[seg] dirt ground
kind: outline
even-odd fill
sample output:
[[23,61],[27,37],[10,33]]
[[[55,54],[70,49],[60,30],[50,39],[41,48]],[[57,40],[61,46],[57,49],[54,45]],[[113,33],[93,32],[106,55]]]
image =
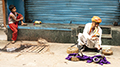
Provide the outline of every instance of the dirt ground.
[[[72,45],[74,44],[68,43],[49,43],[50,47],[48,48],[50,49],[43,53],[28,53],[14,52],[10,53],[12,52],[4,52],[0,51],[0,67],[89,67],[87,66],[92,67],[119,67],[120,65],[120,56],[119,58],[120,52],[119,54],[120,50],[120,46],[109,46],[107,47],[111,47],[114,53],[112,54],[114,55],[106,56],[107,60],[112,64],[104,64],[103,66],[95,63],[94,62],[90,63],[86,63],[86,61],[76,61],[78,62],[69,61],[65,59],[68,55],[66,52],[67,48]],[[92,56],[93,55],[99,54],[100,53],[92,52],[83,52],[84,55]],[[4,47],[4,44],[8,43],[6,42],[0,42],[1,43],[0,48]],[[31,43],[35,43],[36,42],[31,42]],[[30,41],[28,42],[30,43]]]

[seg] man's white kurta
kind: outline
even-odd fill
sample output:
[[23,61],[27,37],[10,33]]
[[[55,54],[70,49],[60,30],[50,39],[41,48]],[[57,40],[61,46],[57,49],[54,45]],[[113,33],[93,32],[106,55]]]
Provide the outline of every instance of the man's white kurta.
[[[91,27],[92,23],[87,23],[85,26],[84,31],[83,29],[83,34],[86,40],[87,39],[91,39],[92,37],[95,33],[94,31],[96,30],[91,30],[91,33],[90,31]],[[99,44],[101,47],[101,41],[102,29],[98,26],[99,31],[98,29],[97,33],[99,33]],[[79,33],[78,38],[78,45],[80,45],[80,39],[81,33]],[[90,35],[89,33],[90,32]]]

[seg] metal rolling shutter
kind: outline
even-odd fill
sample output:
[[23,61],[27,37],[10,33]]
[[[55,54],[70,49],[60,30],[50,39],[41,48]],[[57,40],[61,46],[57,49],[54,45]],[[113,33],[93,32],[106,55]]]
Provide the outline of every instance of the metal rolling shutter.
[[102,25],[113,25],[111,24],[115,21],[118,22],[120,21],[119,16],[120,18],[120,8],[118,0],[24,0],[25,6],[25,18],[27,22],[29,19],[33,19],[34,21],[36,20],[40,20],[44,23],[54,23],[69,24],[71,20],[72,22],[72,24],[85,24],[89,22],[91,22],[92,15],[93,16],[95,15],[101,17],[103,21],[101,24]]

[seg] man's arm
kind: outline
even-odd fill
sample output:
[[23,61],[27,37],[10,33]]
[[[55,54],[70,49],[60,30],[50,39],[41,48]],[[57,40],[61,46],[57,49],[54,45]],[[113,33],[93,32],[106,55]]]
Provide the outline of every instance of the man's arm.
[[99,34],[100,34],[99,39],[99,43],[101,47],[102,40],[101,42],[102,30],[100,27]]
[[88,33],[90,29],[89,30],[90,27],[88,26],[92,26],[87,24],[86,23],[84,30],[83,29],[83,34],[86,38],[91,39],[91,37]]

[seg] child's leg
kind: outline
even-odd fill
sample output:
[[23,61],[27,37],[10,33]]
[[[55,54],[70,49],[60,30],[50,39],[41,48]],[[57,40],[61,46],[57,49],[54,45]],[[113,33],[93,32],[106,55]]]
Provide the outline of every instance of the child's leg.
[[21,20],[21,24],[24,24],[23,20],[22,22]]
[[21,20],[21,25],[28,25],[22,21]]
[[13,31],[12,36],[12,40],[15,41],[16,41],[17,37],[17,33],[18,31],[16,26],[13,22],[12,24],[9,24],[10,29]]
[[[23,17],[20,13],[17,17],[17,19],[21,19],[19,18]],[[28,25],[22,21],[21,20],[21,25]]]

